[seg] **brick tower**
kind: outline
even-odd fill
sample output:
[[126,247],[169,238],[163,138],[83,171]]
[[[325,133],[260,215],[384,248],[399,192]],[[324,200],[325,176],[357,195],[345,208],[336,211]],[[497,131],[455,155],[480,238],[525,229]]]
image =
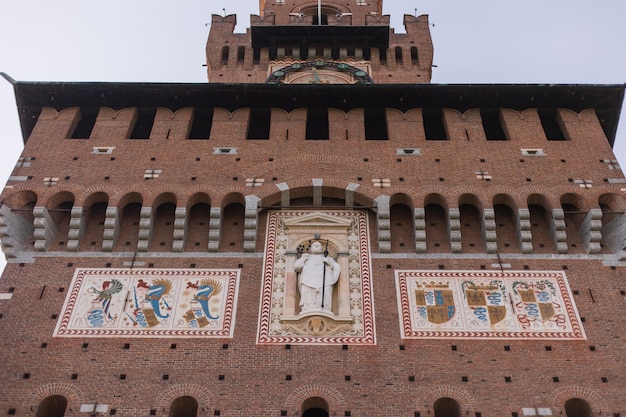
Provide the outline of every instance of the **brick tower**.
[[354,1],[346,3],[297,0],[288,2],[272,1],[260,1],[260,15],[251,15],[251,28],[244,34],[233,34],[236,23],[236,15],[225,16],[213,15],[207,47],[207,68],[210,82],[231,83],[353,83],[357,80],[380,84],[430,83],[433,51],[427,16],[404,15],[405,34],[396,34],[389,26],[389,15],[382,15],[382,1]]
[[612,152],[624,85],[430,85],[433,50],[427,16],[404,16],[406,34],[394,34],[380,1],[262,0],[246,34],[233,33],[236,16],[213,16],[207,48],[208,84],[14,82],[25,148],[1,196],[0,239],[8,263],[0,282],[0,415],[61,417],[102,416],[290,416],[515,417],[545,415],[580,417],[626,415],[625,371],[626,221],[625,178]]

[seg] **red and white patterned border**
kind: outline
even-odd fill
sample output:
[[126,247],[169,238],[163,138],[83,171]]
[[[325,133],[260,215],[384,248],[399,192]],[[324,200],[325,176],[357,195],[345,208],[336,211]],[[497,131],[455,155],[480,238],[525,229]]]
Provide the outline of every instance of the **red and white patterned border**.
[[[357,345],[376,345],[372,289],[371,265],[369,247],[369,238],[367,226],[367,217],[365,212],[344,210],[332,211],[318,211],[285,210],[269,212],[268,221],[262,289],[257,340],[257,344],[334,344]],[[277,242],[277,235],[279,227],[279,222],[285,219],[311,215],[313,213],[321,213],[327,216],[350,218],[355,219],[358,236],[358,260],[360,264],[361,284],[361,304],[360,309],[362,316],[361,328],[358,332],[348,335],[317,336],[300,335],[296,336],[272,334],[270,329],[272,309],[276,307],[276,301],[273,296]]]
[[[78,268],[75,272],[62,312],[55,329],[54,336],[65,337],[167,337],[190,338],[233,338],[240,273],[239,269],[117,269],[113,268],[99,269]],[[198,328],[177,329],[173,328],[100,328],[96,327],[88,328],[72,326],[72,321],[75,317],[78,303],[85,292],[83,285],[89,285],[87,281],[105,278],[133,279],[142,278],[148,279],[159,278],[165,278],[174,282],[183,280],[222,279],[226,284],[222,290],[219,327],[210,329]]]
[[[444,338],[513,339],[536,339],[585,340],[586,336],[573,300],[569,286],[564,272],[559,271],[432,271],[396,270],[396,284],[399,314],[401,318],[400,328],[402,337],[407,339]],[[501,327],[493,326],[491,330],[479,331],[467,330],[469,321],[462,316],[456,323],[462,323],[460,328],[451,328],[441,324],[425,323],[417,323],[415,309],[415,301],[411,299],[411,283],[418,282],[427,284],[440,285],[449,283],[451,287],[459,287],[462,282],[472,280],[495,280],[503,283],[510,295],[510,285],[514,282],[518,282],[543,280],[556,283],[559,308],[565,313],[560,328],[532,329],[521,329],[517,326]],[[463,309],[457,292],[455,299],[456,307],[455,314],[462,314]],[[511,302],[511,308],[507,305],[509,312],[513,311],[514,307]]]

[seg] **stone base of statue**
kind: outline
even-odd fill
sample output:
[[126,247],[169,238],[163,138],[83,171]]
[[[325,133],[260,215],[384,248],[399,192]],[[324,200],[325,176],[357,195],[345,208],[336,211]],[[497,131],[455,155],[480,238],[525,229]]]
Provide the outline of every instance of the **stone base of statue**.
[[318,310],[309,310],[296,316],[283,316],[279,319],[281,323],[285,328],[289,328],[298,334],[306,334],[319,336],[322,335],[331,335],[344,332],[352,327],[354,320],[352,316],[337,316],[329,311],[320,309]]

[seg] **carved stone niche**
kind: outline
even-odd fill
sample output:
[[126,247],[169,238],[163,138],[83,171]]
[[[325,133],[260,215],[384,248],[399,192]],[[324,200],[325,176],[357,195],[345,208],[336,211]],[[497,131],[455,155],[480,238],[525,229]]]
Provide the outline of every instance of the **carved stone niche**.
[[[259,325],[258,343],[375,344],[374,322],[371,289],[371,272],[366,212],[347,210],[311,211],[305,210],[282,210],[269,213],[266,247],[264,276]],[[300,306],[301,295],[298,286],[299,274],[296,270],[296,260],[304,253],[308,253],[313,242],[319,242],[341,269],[338,278],[332,289],[332,300],[317,308],[312,302],[303,310]]]
[[[287,242],[285,262],[285,280],[284,297],[280,321],[286,326],[303,333],[315,335],[333,333],[339,329],[350,325],[353,321],[350,309],[349,267],[349,239],[351,232],[354,228],[354,220],[349,218],[340,218],[322,213],[314,213],[300,217],[284,219],[283,224],[283,231],[287,238]],[[303,251],[308,252],[310,245],[318,240],[340,266],[341,270],[337,283],[334,285],[332,303],[330,310],[315,309],[304,312],[300,311],[300,296],[298,288],[298,274],[295,270],[294,264]]]

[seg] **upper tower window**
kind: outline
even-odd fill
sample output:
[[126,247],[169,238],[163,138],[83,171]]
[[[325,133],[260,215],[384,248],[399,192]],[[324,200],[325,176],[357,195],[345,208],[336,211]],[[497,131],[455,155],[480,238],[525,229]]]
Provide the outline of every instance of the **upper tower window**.
[[[320,11],[317,6],[309,7],[301,10],[301,13],[308,16],[313,16],[313,25],[328,25],[328,15],[341,15],[341,11],[336,8],[327,6],[321,6],[321,13]],[[320,15],[321,14],[321,24],[319,19]]]

